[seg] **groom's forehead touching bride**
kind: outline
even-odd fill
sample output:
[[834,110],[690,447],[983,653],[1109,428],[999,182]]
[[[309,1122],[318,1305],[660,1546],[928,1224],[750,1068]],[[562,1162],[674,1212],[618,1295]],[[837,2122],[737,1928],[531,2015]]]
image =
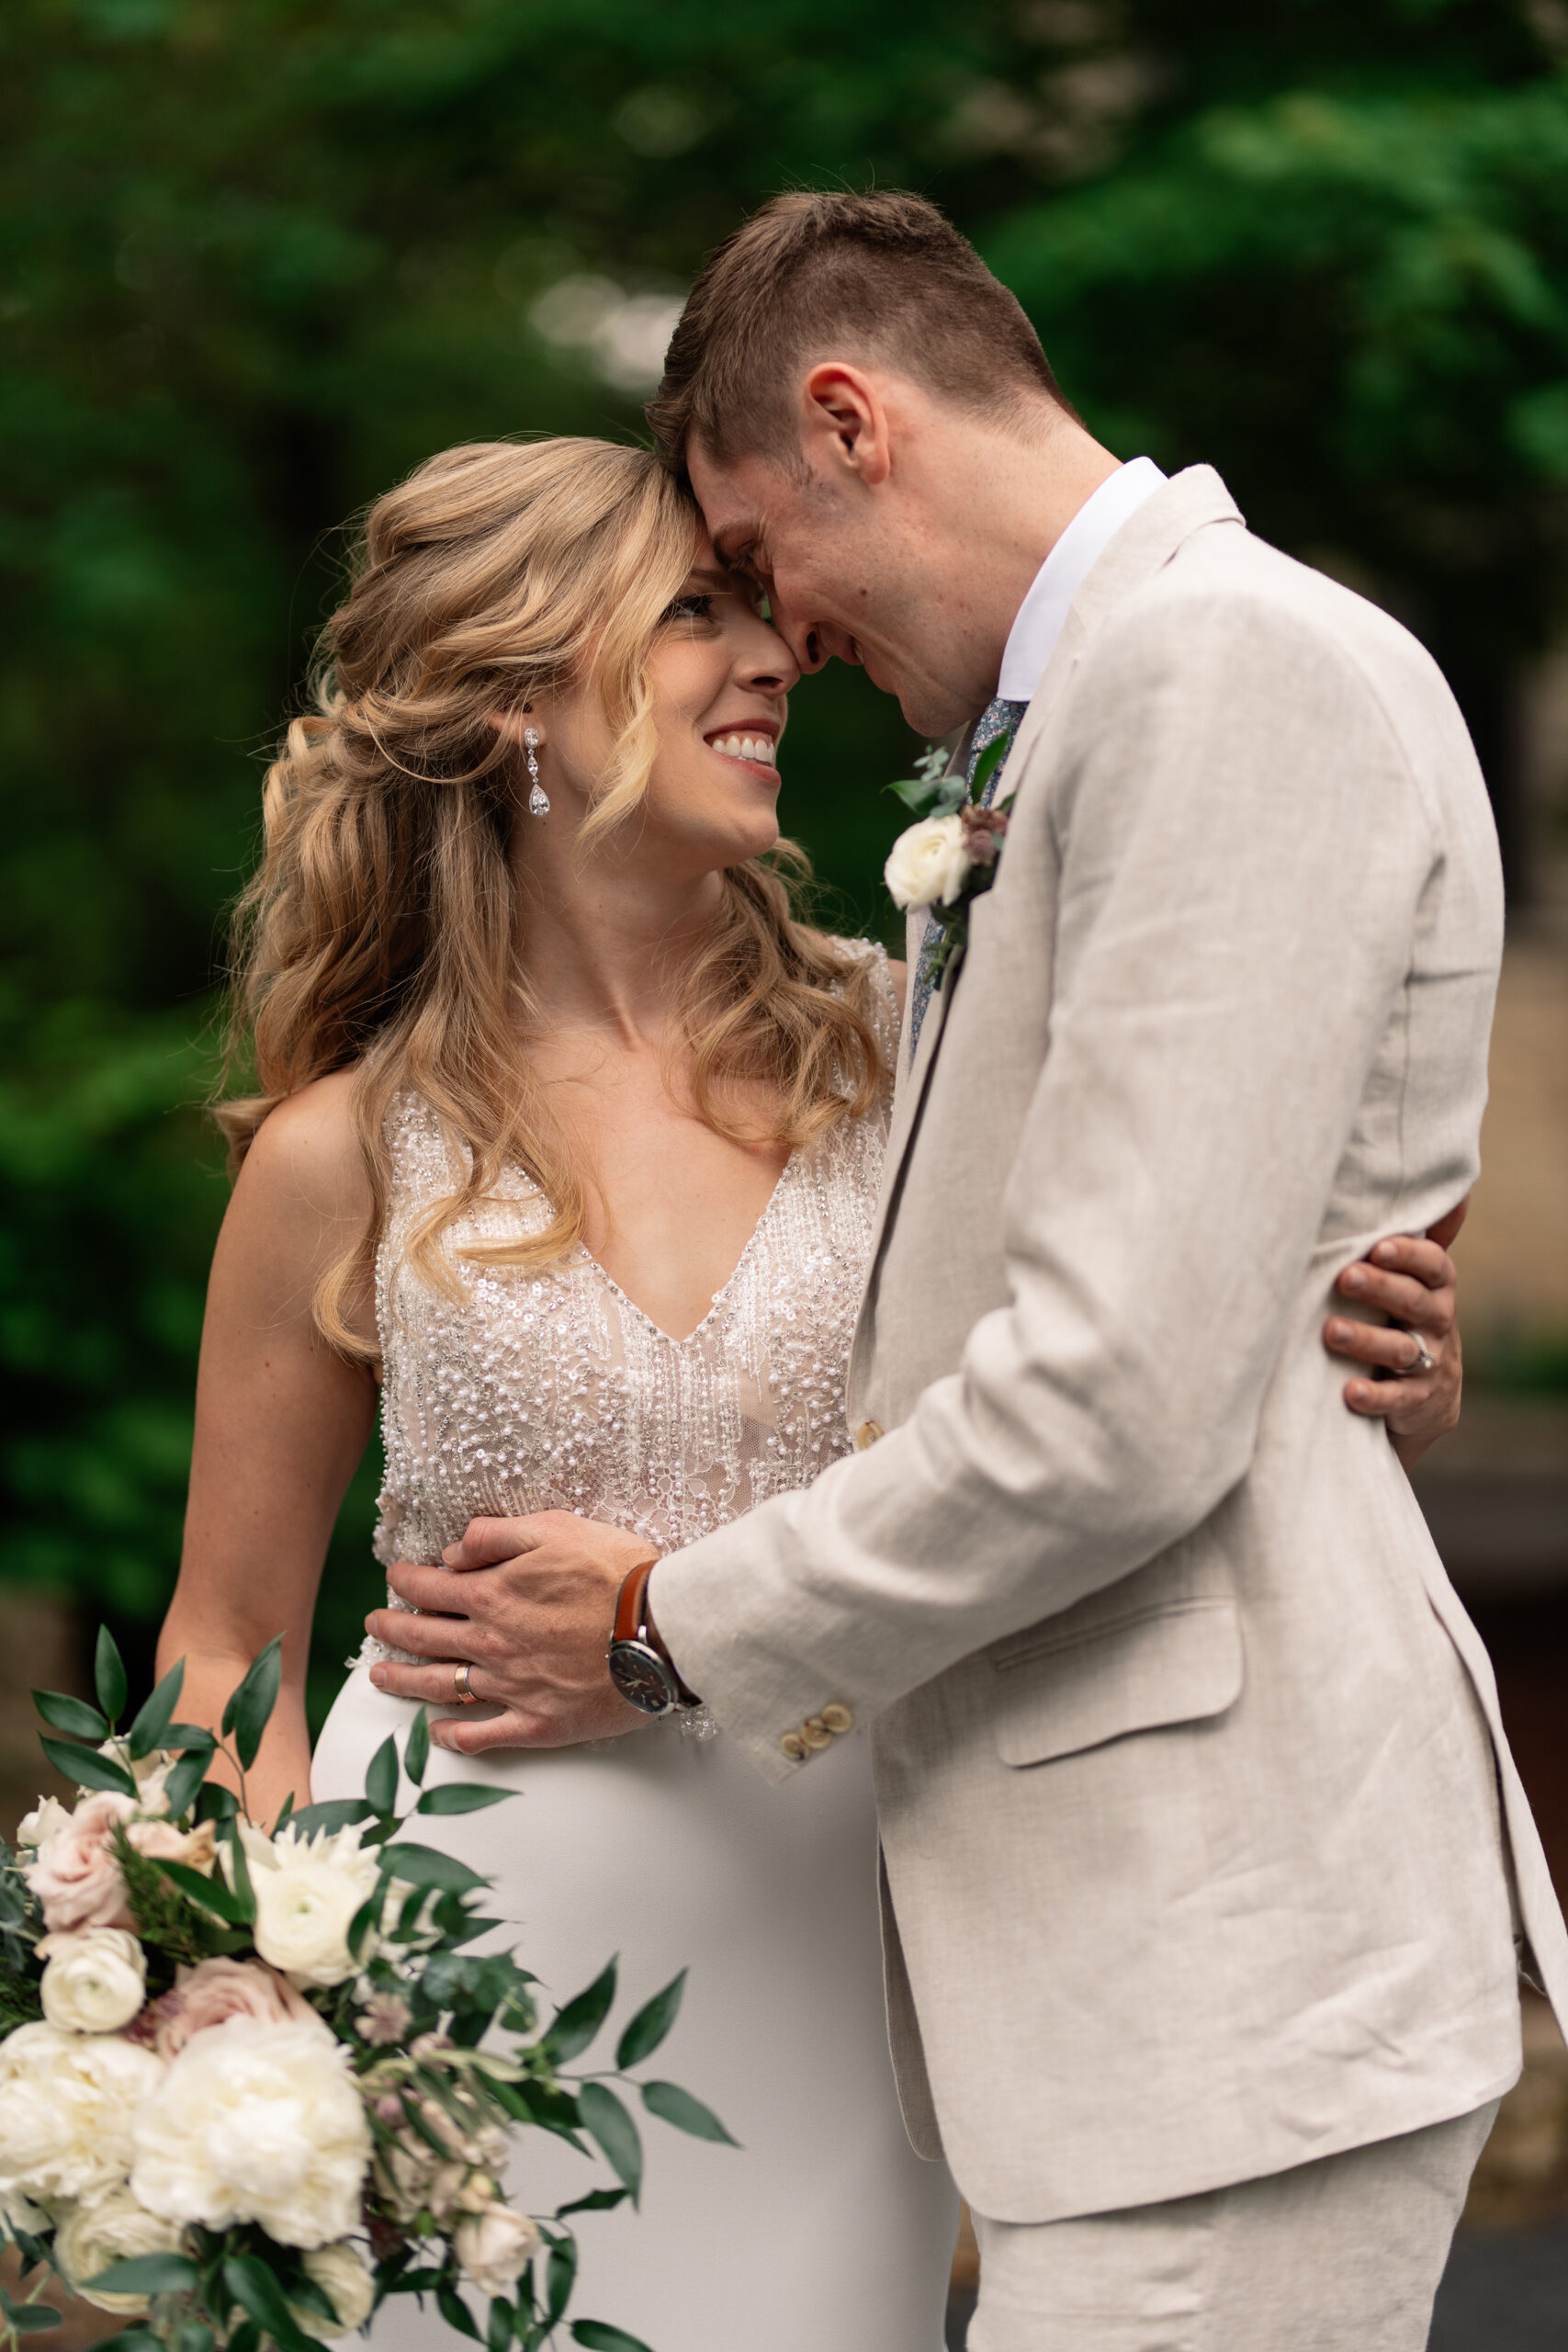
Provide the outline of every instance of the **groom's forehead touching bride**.
[[671,344],[664,379],[648,413],[662,457],[691,480],[721,561],[755,578],[803,671],[836,657],[862,664],[918,731],[936,738],[972,719],[993,695],[1009,629],[1045,556],[1083,503],[1118,466],[1069,409],[1021,307],[935,209],[911,195],[791,195],[774,199],[717,249],[697,281]]

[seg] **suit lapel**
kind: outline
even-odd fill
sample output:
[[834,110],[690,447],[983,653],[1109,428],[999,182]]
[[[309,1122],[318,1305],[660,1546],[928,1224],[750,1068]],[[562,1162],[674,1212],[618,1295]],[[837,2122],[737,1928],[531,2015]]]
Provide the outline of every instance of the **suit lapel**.
[[[1218,474],[1208,466],[1195,466],[1172,478],[1132,515],[1104,549],[1079,588],[1041,682],[1022,718],[1010,753],[1002,789],[1022,794],[1033,749],[1066,692],[1086,640],[1109,612],[1171,560],[1184,541],[1208,524],[1244,521]],[[907,1161],[963,968],[962,960],[931,996],[912,1064],[900,1053],[886,1156],[871,1241],[867,1286],[852,1359],[852,1382],[868,1329],[876,1273]],[[924,912],[908,925],[909,984],[912,992],[918,944],[924,933]],[[948,772],[952,773],[966,761],[973,728],[966,730]]]

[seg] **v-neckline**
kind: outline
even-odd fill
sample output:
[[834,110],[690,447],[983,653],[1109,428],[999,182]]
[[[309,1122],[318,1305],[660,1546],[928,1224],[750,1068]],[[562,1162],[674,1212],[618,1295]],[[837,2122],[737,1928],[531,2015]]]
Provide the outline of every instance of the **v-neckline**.
[[629,1312],[662,1342],[677,1350],[690,1348],[707,1329],[747,1268],[762,1234],[771,1220],[800,1154],[798,1148],[790,1151],[769,1196],[729,1275],[713,1295],[708,1309],[689,1333],[680,1338],[665,1329],[626,1292],[582,1241],[577,1244],[582,1261],[596,1273],[603,1283]]

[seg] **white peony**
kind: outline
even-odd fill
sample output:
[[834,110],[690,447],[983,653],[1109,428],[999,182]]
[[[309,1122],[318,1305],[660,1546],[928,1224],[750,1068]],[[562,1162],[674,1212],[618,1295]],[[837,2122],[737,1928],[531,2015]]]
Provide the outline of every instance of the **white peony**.
[[466,2216],[458,2224],[453,2241],[463,2273],[478,2290],[490,2297],[507,2296],[540,2245],[540,2233],[533,2222],[502,2203],[491,2203],[481,2213]]
[[896,842],[885,867],[885,882],[897,906],[904,909],[927,907],[939,900],[949,905],[957,899],[973,864],[964,827],[958,814],[920,820],[905,831]]
[[108,2034],[128,2024],[141,2009],[145,1997],[146,1956],[136,1936],[128,1930],[102,1928],[48,1936],[37,1947],[47,1962],[39,1989],[46,2020],[62,2030],[82,2034]]
[[16,1843],[17,1850],[29,1849],[35,1851],[46,1845],[70,1823],[71,1813],[56,1797],[40,1797],[37,1806],[22,1819],[17,1828]]
[[138,2315],[149,2308],[146,2298],[91,2290],[86,2283],[118,2262],[150,2254],[180,2250],[181,2226],[148,2211],[124,2186],[94,2202],[74,2207],[61,2222],[55,2240],[55,2256],[73,2293],[98,2309]]
[[22,2198],[41,2204],[94,2199],[122,2185],[132,2165],[132,2121],[141,2102],[159,2086],[166,2071],[154,2054],[113,2034],[97,2036],[66,2032],[46,2021],[25,2024],[0,2042],[0,2199]]
[[360,1962],[348,1951],[348,1931],[357,1912],[375,1891],[379,1874],[377,1855],[360,1850],[360,1826],[353,1825],[342,1830],[302,1838],[287,1827],[274,1838],[251,1833],[243,1840],[256,1901],[254,1939],[258,1954],[297,1985],[333,1986],[355,1973]]
[[354,2333],[368,2319],[374,2300],[374,2280],[361,2255],[353,2243],[338,2242],[306,2254],[303,2266],[308,2276],[326,2295],[337,2314],[336,2324],[327,2322],[319,2312],[296,2305],[289,2306],[300,2326],[309,2334],[322,2339]]
[[277,2023],[242,2015],[191,2038],[137,2114],[131,2188],[147,2208],[173,2221],[220,2230],[254,2220],[283,2245],[316,2249],[349,2234],[360,2220],[361,2188],[370,2155],[369,2132],[344,2046],[317,2020]]

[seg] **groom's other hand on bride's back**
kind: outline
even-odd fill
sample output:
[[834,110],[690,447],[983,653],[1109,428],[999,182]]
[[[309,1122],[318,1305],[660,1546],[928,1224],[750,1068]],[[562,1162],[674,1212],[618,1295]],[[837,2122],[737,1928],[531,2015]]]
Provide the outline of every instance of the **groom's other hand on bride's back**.
[[[1335,1285],[1353,1311],[1330,1317],[1324,1336],[1329,1351],[1371,1369],[1373,1377],[1356,1376],[1346,1384],[1345,1399],[1351,1412],[1383,1419],[1399,1459],[1407,1473],[1436,1441],[1454,1428],[1460,1419],[1462,1385],[1461,1343],[1456,1311],[1457,1271],[1448,1252],[1468,1213],[1468,1196],[1423,1237],[1393,1236],[1375,1245],[1369,1257],[1346,1267]],[[1385,1324],[1365,1320],[1369,1311],[1385,1316]]]

